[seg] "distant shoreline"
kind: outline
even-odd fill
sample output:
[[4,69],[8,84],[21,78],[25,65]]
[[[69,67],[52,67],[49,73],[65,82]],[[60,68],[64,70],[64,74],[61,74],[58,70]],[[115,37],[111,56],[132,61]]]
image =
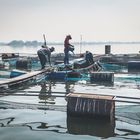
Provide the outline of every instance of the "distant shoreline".
[[[79,44],[86,45],[94,45],[98,44],[103,45],[101,44],[105,45],[109,44],[107,45],[116,44],[140,44],[139,40],[138,42],[134,41],[132,41],[128,42],[130,41],[123,41],[125,42],[121,41],[116,42],[118,41],[103,41],[95,42],[97,41],[93,42],[83,41],[81,42],[73,42],[74,45],[81,45]],[[8,43],[0,42],[0,46],[39,46],[45,43],[43,42],[39,42],[35,40],[33,41],[26,41],[18,40],[14,40]],[[47,42],[47,45],[63,45],[63,42]]]

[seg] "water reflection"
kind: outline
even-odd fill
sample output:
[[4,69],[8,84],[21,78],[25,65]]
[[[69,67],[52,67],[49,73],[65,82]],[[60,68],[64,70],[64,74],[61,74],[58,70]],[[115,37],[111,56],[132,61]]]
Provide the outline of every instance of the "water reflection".
[[25,122],[19,123],[16,122],[16,118],[12,117],[8,118],[0,119],[0,127],[18,127],[19,129],[19,126],[23,127],[27,127],[32,131],[50,131],[63,134],[70,133],[68,134],[85,135],[90,135],[99,137],[106,138],[114,136],[114,123],[112,124],[111,122],[102,120],[94,119],[83,118],[79,118],[71,117],[67,116],[67,120],[63,120],[68,122],[67,123],[66,126],[62,124],[50,124],[47,122],[29,122],[23,123]]
[[66,81],[65,84],[66,95],[67,94],[75,92],[74,91],[75,82]]
[[[59,133],[65,133],[67,132],[67,128],[60,125],[49,125],[48,123],[42,122],[34,122],[22,123],[18,123],[14,124],[14,122],[15,118],[11,117],[11,118],[0,119],[0,127],[20,127],[18,126],[24,127],[28,127],[30,130],[35,131],[51,131]],[[2,124],[1,122],[2,120]]]
[[39,93],[39,99],[42,100],[38,103],[45,103],[54,104],[56,103],[55,100],[57,97],[65,97],[66,94],[74,92],[74,90],[75,82],[70,82],[68,81],[64,83],[63,82],[65,91],[55,92],[52,90],[55,89],[56,85],[56,82],[54,81],[44,81],[46,82],[42,82],[41,85],[40,83],[41,89]]
[[[32,121],[26,120],[26,116],[24,119],[23,115],[21,116],[19,115],[18,117],[14,114],[9,117],[0,119],[0,128],[1,132],[7,128],[9,128],[9,130],[16,129],[22,133],[23,128],[27,128],[27,134],[32,132],[29,131],[36,131],[53,132],[61,134],[65,134],[80,135],[86,135],[95,136],[101,138],[109,138],[109,137],[126,139],[138,139],[137,136],[138,138],[140,134],[139,129],[139,125],[130,124],[125,122],[122,119],[121,121],[117,118],[118,119],[112,122],[102,119],[84,118],[76,117],[64,116],[65,112],[64,114],[59,114],[59,116],[56,117],[56,115],[58,115],[58,112],[54,112],[54,114],[50,115],[48,115],[46,119],[38,118],[34,117],[34,112],[32,115]],[[11,112],[9,112],[8,115],[11,114]],[[124,127],[123,124],[125,123],[126,123]],[[14,111],[10,109],[9,111]],[[31,115],[27,116],[30,117],[30,116]],[[117,123],[117,125],[114,124]],[[7,109],[6,112],[8,111]],[[46,112],[49,113],[51,112]],[[16,135],[16,130],[15,133]]]
[[41,83],[41,89],[39,95],[39,99],[42,100],[38,103],[44,103],[55,104],[55,101],[54,101],[56,97],[53,97],[52,94],[52,86],[55,86],[55,83],[53,83],[50,81],[49,80],[48,84],[45,82]]
[[4,127],[8,125],[12,122],[13,122],[15,118],[13,117],[8,118],[0,119],[0,124],[1,126],[0,127]]
[[106,138],[114,136],[115,122],[111,122],[106,120],[100,119],[83,118],[77,117],[72,117],[68,116],[67,119],[67,125],[68,133],[72,134],[81,135],[89,135],[101,137]]

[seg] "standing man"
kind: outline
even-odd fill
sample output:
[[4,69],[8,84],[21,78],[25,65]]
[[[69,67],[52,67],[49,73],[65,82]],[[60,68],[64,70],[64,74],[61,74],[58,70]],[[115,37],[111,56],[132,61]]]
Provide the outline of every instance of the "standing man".
[[51,61],[50,60],[51,56],[51,52],[55,51],[55,48],[53,47],[49,48],[44,45],[42,45],[42,48],[37,51],[38,56],[42,67],[41,69],[44,69],[47,62],[48,60],[50,67],[51,65]]
[[74,46],[69,43],[69,40],[72,39],[71,35],[67,35],[64,41],[64,54],[65,54],[64,58],[64,62],[65,66],[67,64],[69,64],[69,51],[73,52],[74,50]]

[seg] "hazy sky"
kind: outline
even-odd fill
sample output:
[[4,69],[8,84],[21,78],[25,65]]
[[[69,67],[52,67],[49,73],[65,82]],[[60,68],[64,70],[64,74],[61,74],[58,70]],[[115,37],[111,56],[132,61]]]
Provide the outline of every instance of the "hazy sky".
[[46,33],[47,41],[62,42],[67,34],[71,34],[74,41],[79,41],[81,34],[84,41],[140,41],[140,0],[0,0],[0,42],[7,42],[15,39],[18,40],[35,40],[42,41],[43,39],[42,35]]

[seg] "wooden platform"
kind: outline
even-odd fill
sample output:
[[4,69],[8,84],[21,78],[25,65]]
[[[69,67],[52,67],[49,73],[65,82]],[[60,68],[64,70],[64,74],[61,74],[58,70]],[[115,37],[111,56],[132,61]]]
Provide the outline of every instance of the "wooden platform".
[[0,88],[6,86],[12,85],[16,85],[16,84],[28,81],[32,79],[36,80],[36,78],[40,78],[36,76],[38,76],[46,73],[47,71],[48,73],[48,69],[44,69],[44,70],[37,71],[29,72],[26,74],[24,74],[20,76],[12,78],[7,79],[0,81]]

